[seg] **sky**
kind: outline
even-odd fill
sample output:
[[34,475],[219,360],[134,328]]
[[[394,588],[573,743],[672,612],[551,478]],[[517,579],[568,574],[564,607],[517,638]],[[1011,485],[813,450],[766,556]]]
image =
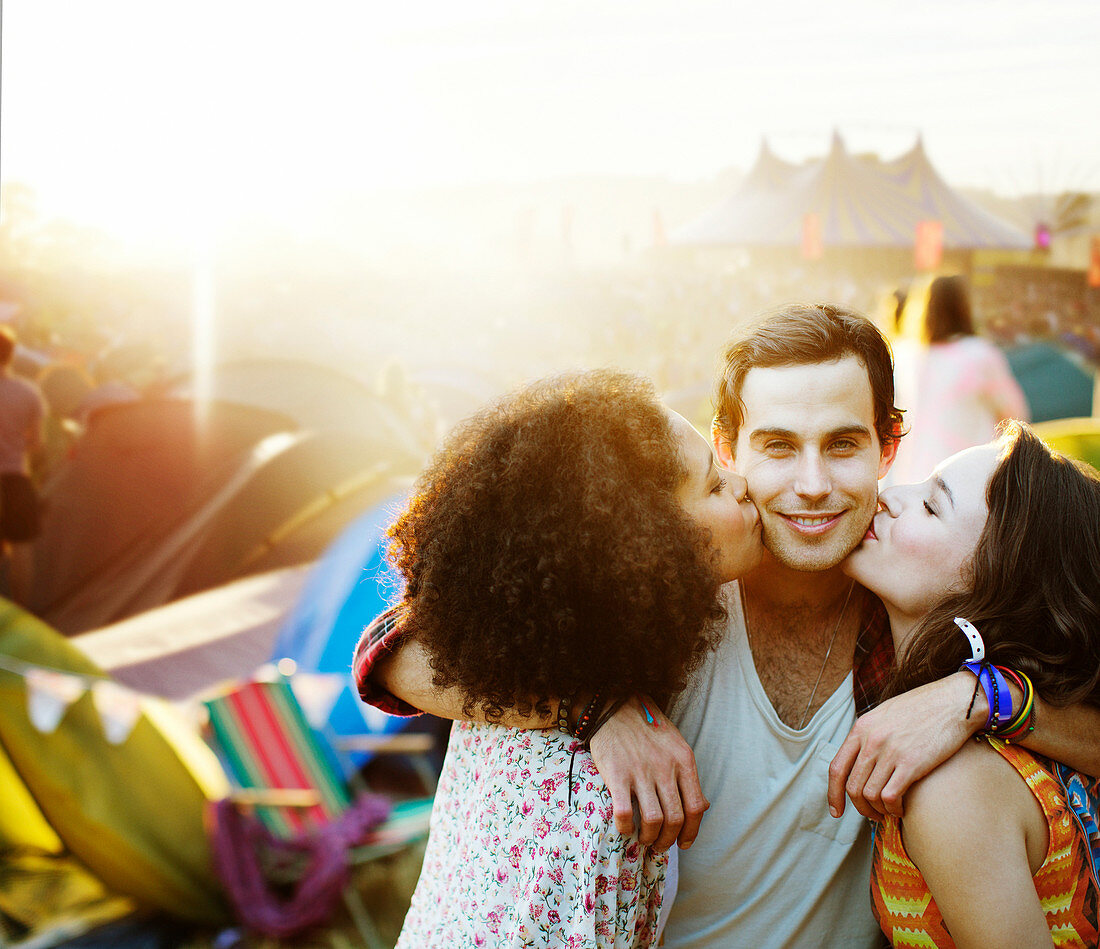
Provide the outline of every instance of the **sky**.
[[499,181],[520,182],[574,175],[663,176],[683,182],[708,179],[731,167],[747,170],[766,136],[776,153],[791,160],[821,155],[836,128],[851,149],[895,157],[921,136],[929,155],[949,183],[1012,193],[1100,188],[1100,17],[1094,0],[971,0],[788,2],[605,0],[542,2],[518,0],[316,0],[308,4],[253,0],[95,0],[4,0],[0,104],[0,182],[30,183],[46,210],[133,236],[257,210],[289,219],[323,196]]

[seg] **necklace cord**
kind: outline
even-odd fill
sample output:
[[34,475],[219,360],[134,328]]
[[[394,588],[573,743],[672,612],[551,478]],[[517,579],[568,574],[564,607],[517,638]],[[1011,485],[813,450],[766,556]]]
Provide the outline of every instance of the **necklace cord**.
[[837,635],[854,587],[854,578],[850,584],[836,621],[822,664],[802,717],[798,726],[799,732],[804,726],[808,718],[812,705],[825,670]]

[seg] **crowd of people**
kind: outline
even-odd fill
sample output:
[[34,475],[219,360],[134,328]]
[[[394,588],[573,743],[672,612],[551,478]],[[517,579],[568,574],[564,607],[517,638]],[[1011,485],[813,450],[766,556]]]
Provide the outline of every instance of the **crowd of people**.
[[841,306],[788,306],[734,335],[721,354],[711,451],[684,420],[660,410],[644,381],[605,373],[558,377],[520,391],[461,425],[424,473],[392,535],[405,598],[366,629],[353,663],[362,698],[396,713],[427,711],[455,719],[424,865],[399,946],[860,946],[1097,945],[1097,805],[1100,764],[1100,478],[1094,470],[1049,450],[1022,421],[1007,421],[994,441],[943,459],[921,482],[878,490],[906,437],[887,341],[871,321]]

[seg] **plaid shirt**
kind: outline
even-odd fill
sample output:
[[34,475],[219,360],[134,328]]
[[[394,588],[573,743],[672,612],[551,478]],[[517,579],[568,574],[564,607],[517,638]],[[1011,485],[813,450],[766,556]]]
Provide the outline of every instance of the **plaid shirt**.
[[402,716],[411,716],[421,714],[420,710],[398,698],[372,681],[371,674],[376,663],[382,656],[400,644],[404,634],[401,622],[403,611],[402,606],[395,606],[379,615],[365,629],[356,648],[353,659],[353,675],[360,697],[364,702],[390,714]]

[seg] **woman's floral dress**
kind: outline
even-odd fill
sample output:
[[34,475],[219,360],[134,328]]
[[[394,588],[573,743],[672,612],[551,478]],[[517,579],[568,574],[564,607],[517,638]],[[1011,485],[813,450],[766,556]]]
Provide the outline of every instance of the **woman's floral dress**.
[[650,946],[655,943],[668,854],[658,854],[614,830],[610,797],[587,752],[579,751],[574,761],[571,804],[567,784],[573,740],[557,730],[524,730],[461,722],[454,724],[433,810],[424,866],[398,943],[398,949],[431,949],[435,947],[585,947],[591,949]]

